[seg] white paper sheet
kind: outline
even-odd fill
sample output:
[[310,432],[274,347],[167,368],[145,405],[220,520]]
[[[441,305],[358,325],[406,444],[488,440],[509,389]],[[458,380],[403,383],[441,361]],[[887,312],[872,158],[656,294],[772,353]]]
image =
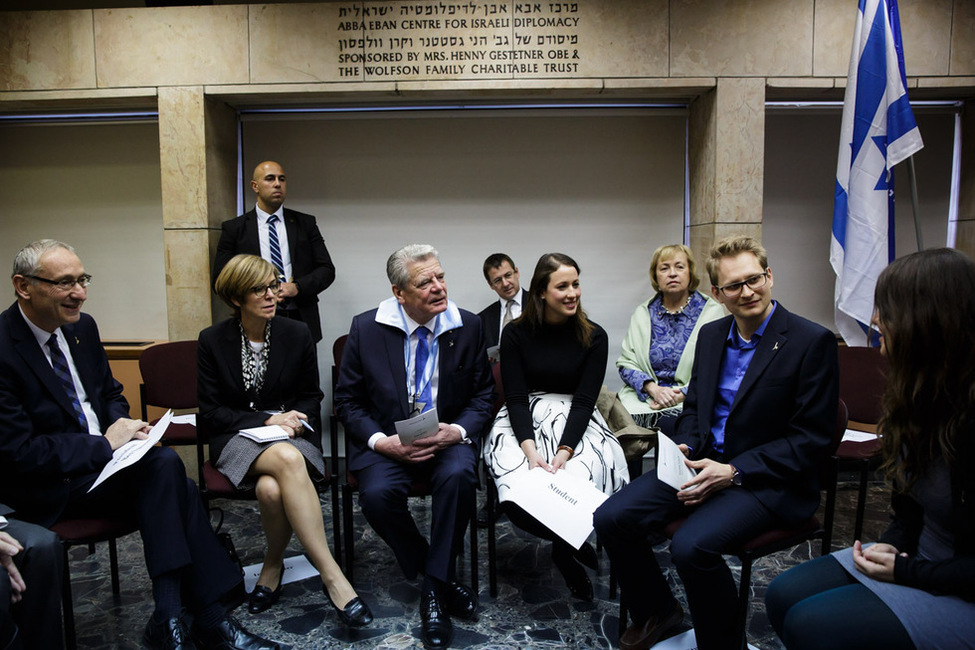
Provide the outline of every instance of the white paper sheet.
[[562,469],[553,474],[539,466],[527,472],[522,471],[507,481],[510,487],[504,499],[513,501],[575,548],[580,548],[593,531],[592,513],[608,498],[588,480]]
[[439,428],[439,420],[436,407],[409,419],[394,422],[396,431],[400,438],[400,442],[405,446],[413,444],[417,439],[435,434]]
[[878,438],[877,434],[868,432],[847,429],[842,438],[842,442],[866,442],[874,440]]
[[658,479],[678,490],[683,485],[696,476],[696,472],[684,464],[685,456],[674,442],[662,433],[658,432],[658,456],[656,460]]
[[113,457],[106,465],[88,491],[89,492],[118,471],[135,463],[143,457],[153,445],[159,442],[173,418],[173,412],[170,408],[150,431],[146,440],[131,440],[114,451]]
[[[282,580],[282,584],[287,584],[306,579],[310,577],[319,575],[318,571],[313,567],[308,559],[303,555],[293,556],[295,557],[285,558],[283,563],[285,568]],[[244,567],[244,580],[245,588],[248,593],[252,592],[257,582],[263,563],[259,563]]]
[[282,440],[286,440],[290,437],[287,431],[278,425],[265,425],[267,426],[256,427],[240,430],[238,434],[260,443]]
[[196,424],[196,413],[191,413],[189,414],[177,415],[172,418],[172,424],[189,424],[195,426]]

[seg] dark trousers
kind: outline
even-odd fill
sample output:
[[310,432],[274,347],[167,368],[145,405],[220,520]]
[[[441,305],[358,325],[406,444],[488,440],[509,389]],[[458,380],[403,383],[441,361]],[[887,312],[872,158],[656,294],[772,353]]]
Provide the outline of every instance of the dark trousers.
[[746,489],[734,487],[715,492],[700,506],[688,508],[678,501],[674,489],[658,480],[655,470],[640,477],[607,500],[594,514],[594,523],[597,534],[613,565],[633,620],[639,624],[656,615],[664,615],[672,609],[676,601],[654,555],[647,536],[661,531],[672,520],[688,517],[672,540],[670,546],[671,558],[683,582],[699,648],[706,650],[718,648],[735,648],[737,591],[734,579],[722,556],[776,523],[775,517]]
[[62,517],[94,517],[105,516],[127,518],[138,526],[143,542],[147,569],[151,579],[177,570],[180,574],[184,605],[194,612],[219,600],[242,582],[241,574],[231,561],[214,534],[195,483],[187,477],[182,460],[171,448],[151,448],[141,460],[111,477],[91,492],[87,492],[96,476],[73,482],[68,505]]
[[[434,459],[418,465],[397,462],[385,457],[373,464],[356,472],[359,488],[359,504],[369,524],[392,549],[405,576],[411,579],[420,573],[444,582],[454,581],[456,556],[472,513],[472,504],[477,485],[475,446],[458,444],[438,452]],[[428,481],[431,488],[431,522],[429,543],[419,531],[408,507],[407,498],[411,484],[417,480]]]
[[40,526],[11,519],[4,531],[19,542],[25,549],[14,557],[14,562],[26,585],[26,589],[19,603],[11,605],[11,588],[7,571],[0,566],[0,648],[4,648],[17,628],[16,644],[9,647],[29,650],[35,648],[58,650],[63,647],[61,605],[60,597],[63,566],[62,547],[56,534]]
[[855,579],[832,556],[824,556],[802,564],[781,575],[771,582],[766,593],[766,607],[769,620],[788,650],[816,650],[827,647],[833,650],[907,650],[915,647],[906,630],[892,611],[868,588]]

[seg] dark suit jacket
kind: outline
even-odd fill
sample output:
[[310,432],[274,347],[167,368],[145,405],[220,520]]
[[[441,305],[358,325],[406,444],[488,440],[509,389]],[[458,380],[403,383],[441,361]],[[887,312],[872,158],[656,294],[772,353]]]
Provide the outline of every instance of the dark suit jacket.
[[[500,299],[494,301],[487,307],[477,314],[481,320],[488,348],[500,344],[500,334],[501,306]],[[528,299],[528,292],[522,289],[522,307]]]
[[[351,449],[347,450],[351,470],[359,470],[379,460],[380,455],[368,448],[367,441],[376,431],[395,436],[394,422],[409,417],[410,409],[404,360],[404,331],[374,321],[378,310],[374,309],[354,317],[343,355],[335,397],[336,408],[351,441]],[[463,425],[471,441],[478,442],[490,423],[493,403],[493,377],[488,363],[479,319],[470,312],[460,310],[463,326],[443,333],[439,338],[439,375],[437,405],[439,421]]]
[[[93,436],[81,428],[66,394],[15,303],[0,315],[0,500],[17,510],[20,517],[47,526],[53,524],[66,505],[71,479],[100,471],[112,456],[111,446],[103,436]],[[81,379],[103,431],[120,418],[129,416],[128,405],[122,394],[122,386],[113,378],[94,319],[82,313],[80,321],[62,328]]]
[[[294,300],[303,322],[307,324],[315,342],[321,340],[322,334],[318,305],[318,295],[332,284],[335,278],[335,269],[314,216],[284,208],[284,221],[287,233],[294,280],[299,286],[299,292]],[[221,235],[218,243],[214,261],[211,286],[222,269],[233,256],[244,253],[260,256],[256,209],[247,213],[223,222]]]
[[[733,465],[743,474],[743,485],[754,493],[771,512],[787,521],[800,521],[812,515],[819,503],[818,465],[828,451],[834,434],[838,401],[838,367],[835,336],[823,327],[788,312],[779,302],[768,324],[733,402],[726,425],[723,461]],[[709,446],[711,424],[722,356],[733,317],[729,316],[703,326],[699,334],[691,380],[682,414],[676,424],[675,442],[688,444],[694,451],[694,458],[701,458]]]
[[272,319],[271,342],[265,379],[259,395],[245,392],[242,370],[240,329],[236,318],[230,318],[201,331],[198,341],[198,431],[210,444],[211,458],[215,461],[226,444],[240,429],[262,426],[268,416],[263,410],[296,410],[306,414],[316,434],[302,433],[317,446],[321,444],[320,411],[323,394],[320,388],[316,352],[308,328],[297,322],[283,318]]

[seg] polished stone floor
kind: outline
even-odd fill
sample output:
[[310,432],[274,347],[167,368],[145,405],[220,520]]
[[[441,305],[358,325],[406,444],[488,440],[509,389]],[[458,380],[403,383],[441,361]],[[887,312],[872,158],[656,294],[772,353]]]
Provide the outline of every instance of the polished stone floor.
[[[481,616],[476,623],[458,622],[452,647],[491,650],[533,648],[615,648],[618,622],[618,601],[609,598],[608,561],[602,555],[600,571],[591,574],[597,597],[593,604],[572,599],[551,562],[548,545],[515,529],[502,517],[497,531],[499,592],[495,599],[488,594],[486,531],[479,534]],[[280,603],[263,614],[252,616],[243,607],[234,612],[247,627],[296,650],[345,647],[391,649],[420,647],[417,583],[403,579],[385,544],[370,529],[356,507],[356,553],[355,582],[359,593],[370,605],[377,618],[370,627],[353,633],[343,628],[326,605],[317,578],[285,585]],[[71,549],[71,568],[79,649],[139,649],[142,630],[152,608],[151,587],[142,562],[141,540],[135,534],[119,541],[123,592],[117,600],[110,589],[107,545],[101,543],[90,556],[85,548]],[[763,600],[768,581],[783,570],[820,553],[818,542],[757,561],[753,576],[753,596],[748,641],[757,648],[768,650],[782,647],[765,618]],[[245,566],[262,560],[262,536],[254,502],[224,502],[224,530],[230,532]],[[834,549],[852,544],[854,483],[844,482],[839,493],[837,525],[834,531]],[[873,539],[883,530],[887,517],[887,497],[879,483],[870,485],[864,539]],[[656,549],[671,582],[679,582],[668,561],[665,542]],[[422,528],[428,512],[426,502],[416,499],[413,508]],[[330,497],[323,496],[326,525],[331,539]],[[469,582],[469,565],[465,556],[458,578]],[[291,542],[295,555],[301,551],[296,541]]]

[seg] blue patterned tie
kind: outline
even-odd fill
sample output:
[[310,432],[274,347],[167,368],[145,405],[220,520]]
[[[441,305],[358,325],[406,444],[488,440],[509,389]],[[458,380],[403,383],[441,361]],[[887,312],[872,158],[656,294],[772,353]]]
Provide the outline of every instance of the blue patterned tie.
[[418,339],[414,373],[415,379],[414,383],[415,389],[418,393],[415,402],[424,404],[421,412],[425,412],[433,407],[432,401],[431,384],[433,382],[428,382],[425,386],[421,386],[430,351],[427,340],[428,328],[421,326],[416,331]]
[[272,215],[267,219],[269,239],[269,246],[272,264],[275,266],[280,276],[284,276],[284,268],[276,224],[278,220],[277,215]]
[[65,355],[60,349],[56,334],[52,334],[47,343],[50,351],[52,364],[54,371],[72,404],[77,419],[84,431],[88,432],[88,423],[75,387]]

